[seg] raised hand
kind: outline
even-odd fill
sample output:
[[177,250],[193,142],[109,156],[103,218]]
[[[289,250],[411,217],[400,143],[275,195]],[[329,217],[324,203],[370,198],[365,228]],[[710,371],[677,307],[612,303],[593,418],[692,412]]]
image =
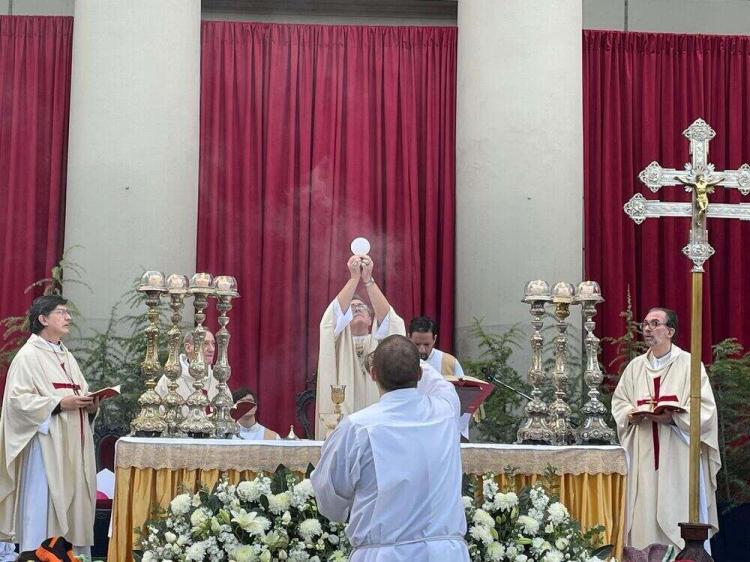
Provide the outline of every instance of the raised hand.
[[359,280],[361,276],[361,256],[354,255],[349,258],[347,265],[350,273],[351,279],[355,279]]
[[368,283],[372,277],[372,273],[374,265],[372,258],[368,255],[366,255],[361,257],[362,270],[361,273],[361,278],[363,282]]

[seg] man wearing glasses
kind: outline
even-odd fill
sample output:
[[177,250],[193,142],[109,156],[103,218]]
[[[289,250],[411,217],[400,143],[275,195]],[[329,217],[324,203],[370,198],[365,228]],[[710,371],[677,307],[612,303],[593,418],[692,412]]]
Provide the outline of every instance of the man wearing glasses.
[[[88,396],[88,385],[75,359],[61,341],[69,333],[71,318],[64,298],[55,294],[36,298],[29,311],[30,337],[14,358],[8,372],[0,424],[0,539],[17,543],[22,551],[34,550],[49,537],[62,536],[72,543],[77,554],[89,554],[94,541],[93,535],[96,489],[96,467],[91,422],[98,408],[98,401]],[[14,560],[14,555],[6,552],[0,559]]]
[[[628,451],[631,463],[626,520],[626,544],[642,549],[653,543],[683,547],[678,522],[689,520],[688,491],[690,383],[690,355],[672,343],[678,328],[676,313],[672,310],[658,307],[650,310],[641,326],[648,351],[630,362],[624,371],[612,398],[612,410],[621,444]],[[705,369],[701,364],[701,467],[699,512],[701,522],[708,523],[719,529],[715,497],[717,473],[721,465],[718,446],[718,429],[716,405]]]
[[[353,255],[347,262],[350,278],[326,310],[320,324],[320,343],[317,375],[315,435],[317,439],[324,439],[335,425],[334,406],[331,397],[331,385],[346,385],[345,400],[341,408],[345,415],[355,412],[377,402],[379,395],[378,387],[368,375],[367,357],[377,346],[379,341],[392,334],[406,335],[404,320],[396,314],[372,276],[374,262],[369,255]],[[356,292],[360,284],[365,288],[371,307]]]

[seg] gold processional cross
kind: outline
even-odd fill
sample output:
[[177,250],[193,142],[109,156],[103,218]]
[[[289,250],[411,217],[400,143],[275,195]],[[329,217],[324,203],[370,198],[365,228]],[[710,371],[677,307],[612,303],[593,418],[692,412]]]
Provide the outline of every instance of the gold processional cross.
[[699,524],[698,500],[699,496],[700,426],[701,390],[702,286],[703,263],[715,253],[708,241],[706,218],[718,218],[750,220],[750,204],[710,204],[708,196],[714,192],[717,186],[738,190],[743,195],[750,195],[750,166],[746,163],[736,170],[715,171],[713,164],[708,163],[709,141],[715,137],[715,132],[703,119],[697,119],[682,133],[690,142],[691,163],[686,164],[683,170],[663,168],[656,161],[649,164],[639,175],[640,180],[654,193],[664,186],[684,185],[686,191],[692,192],[692,203],[650,201],[640,194],[635,194],[624,206],[625,212],[638,224],[651,217],[690,217],[692,221],[688,244],[681,250],[693,262],[692,275],[690,423],[689,514],[691,524]]

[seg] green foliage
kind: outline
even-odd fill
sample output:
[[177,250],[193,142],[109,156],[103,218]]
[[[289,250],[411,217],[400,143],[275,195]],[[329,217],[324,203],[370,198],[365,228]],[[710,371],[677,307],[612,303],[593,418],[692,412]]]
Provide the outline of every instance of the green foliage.
[[[520,348],[526,336],[518,326],[512,327],[504,333],[494,334],[486,332],[480,320],[475,318],[473,322],[472,333],[478,340],[480,355],[477,360],[465,362],[465,370],[471,375],[490,382],[495,377],[520,391],[529,394],[530,386],[508,362],[514,350]],[[509,443],[515,441],[518,427],[521,421],[520,410],[525,403],[525,399],[509,389],[497,386],[484,405],[484,418],[477,424],[476,428],[482,440]]]
[[[606,373],[604,386],[607,391],[612,392],[619,381],[619,378],[627,364],[638,356],[647,352],[648,348],[642,338],[642,330],[639,321],[635,320],[629,288],[626,295],[627,305],[626,310],[622,311],[619,316],[625,321],[625,332],[617,338],[608,337],[602,338],[601,344],[614,346],[617,354],[604,371]],[[615,368],[615,373],[610,373],[606,370]]]
[[[83,271],[81,267],[66,257],[73,248],[66,250],[60,262],[52,268],[48,277],[37,280],[24,289],[24,294],[37,293],[44,295],[63,295],[63,280],[68,285],[77,284],[89,287],[86,283],[82,281]],[[28,314],[21,316],[10,316],[0,319],[0,326],[2,326],[2,336],[0,348],[0,373],[5,373],[17,352],[23,345],[28,337],[30,329],[28,321]],[[69,303],[68,308],[74,320],[79,315],[74,303]],[[29,294],[29,307],[33,300]],[[65,271],[65,279],[62,277]]]
[[719,414],[719,443],[723,470],[719,471],[717,495],[720,502],[732,505],[750,502],[750,414],[746,406],[750,401],[750,353],[745,353],[741,345],[734,339],[727,339],[713,346],[713,363],[708,371]]

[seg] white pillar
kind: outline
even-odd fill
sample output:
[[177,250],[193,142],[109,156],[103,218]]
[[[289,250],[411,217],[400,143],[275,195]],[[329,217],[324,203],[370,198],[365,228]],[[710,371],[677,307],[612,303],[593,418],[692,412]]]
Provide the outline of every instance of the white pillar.
[[82,266],[93,292],[76,285],[66,286],[66,295],[75,301],[88,325],[100,325],[109,316],[110,310],[145,268],[190,273],[195,269],[198,177],[200,61],[200,0],[76,0],[75,4],[65,240],[70,259]]
[[459,354],[473,353],[473,343],[467,329],[474,317],[485,318],[485,327],[504,331],[518,321],[528,326],[528,307],[520,302],[526,281],[534,278],[577,283],[582,277],[582,55],[581,46],[582,24],[582,0],[458,0],[459,33],[457,103],[457,261],[456,319]]

